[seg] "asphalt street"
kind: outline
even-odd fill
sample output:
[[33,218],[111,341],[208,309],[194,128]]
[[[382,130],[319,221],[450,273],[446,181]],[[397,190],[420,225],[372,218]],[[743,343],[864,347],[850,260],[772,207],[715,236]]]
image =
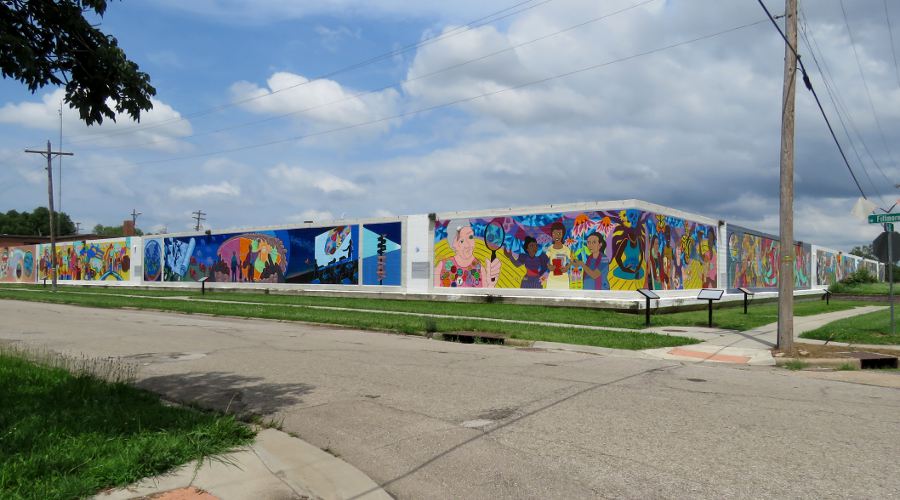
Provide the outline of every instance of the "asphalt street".
[[99,357],[115,356],[140,365],[139,384],[177,400],[192,400],[211,407],[258,414],[282,422],[283,429],[353,464],[398,498],[890,498],[900,496],[900,390],[800,376],[780,368],[712,365],[637,358],[626,353],[605,355],[442,342],[414,337],[293,323],[130,310],[109,310],[0,300],[0,340]]

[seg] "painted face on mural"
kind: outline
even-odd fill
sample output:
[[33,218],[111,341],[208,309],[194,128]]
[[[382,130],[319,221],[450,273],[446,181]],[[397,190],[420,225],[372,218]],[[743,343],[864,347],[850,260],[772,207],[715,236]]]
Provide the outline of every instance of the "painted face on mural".
[[463,226],[458,230],[453,246],[456,253],[455,258],[460,264],[467,265],[474,257],[475,239],[474,232],[470,226]]
[[538,245],[536,241],[529,241],[526,247],[526,251],[527,253],[530,257],[534,257],[536,254],[538,249]]
[[586,243],[590,253],[590,255],[595,256],[599,256],[601,245],[599,237],[595,234],[591,234],[587,239]]

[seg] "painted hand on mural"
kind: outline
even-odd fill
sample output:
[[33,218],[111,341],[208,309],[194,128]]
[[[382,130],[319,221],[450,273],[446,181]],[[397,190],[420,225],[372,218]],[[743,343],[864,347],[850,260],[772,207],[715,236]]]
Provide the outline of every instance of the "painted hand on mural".
[[482,267],[484,268],[488,279],[484,280],[482,285],[486,288],[492,288],[496,287],[498,278],[501,270],[501,261],[498,259],[493,260],[487,259]]

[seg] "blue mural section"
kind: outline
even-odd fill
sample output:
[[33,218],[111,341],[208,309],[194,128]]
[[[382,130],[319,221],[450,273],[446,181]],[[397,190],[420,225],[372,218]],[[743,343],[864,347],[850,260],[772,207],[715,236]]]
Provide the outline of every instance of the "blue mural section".
[[399,221],[390,223],[370,224],[364,225],[362,229],[363,247],[363,285],[371,285],[400,286],[402,282],[402,225]]
[[335,284],[354,285],[359,284],[359,256],[358,252],[359,226],[351,225],[247,232],[164,238],[163,281],[197,281],[204,277],[213,282]]
[[144,267],[144,273],[143,280],[150,282],[158,282],[162,280],[163,252],[163,244],[161,239],[147,239],[144,243],[143,263]]

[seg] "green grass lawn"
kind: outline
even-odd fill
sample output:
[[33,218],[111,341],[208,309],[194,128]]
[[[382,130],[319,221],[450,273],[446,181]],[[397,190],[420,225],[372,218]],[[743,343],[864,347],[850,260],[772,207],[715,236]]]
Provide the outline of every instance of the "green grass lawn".
[[815,339],[857,344],[900,344],[900,327],[897,328],[898,334],[891,336],[890,315],[889,309],[832,322],[821,328],[802,334],[802,338]]
[[[649,333],[594,330],[548,326],[503,323],[486,319],[468,319],[430,318],[365,312],[320,310],[298,307],[284,307],[279,303],[260,302],[253,304],[167,300],[156,297],[137,298],[105,293],[90,294],[41,291],[37,292],[15,290],[0,286],[0,299],[14,299],[110,308],[133,307],[188,313],[202,313],[214,315],[248,317],[339,325],[362,329],[387,331],[419,335],[429,332],[473,331],[499,333],[514,339],[551,341],[632,350],[691,344],[699,341],[685,337],[658,335]],[[247,294],[250,299],[263,299],[268,296]],[[530,311],[538,311],[546,308],[530,306],[512,306],[517,307],[531,307]],[[214,296],[218,300],[227,294],[219,293]],[[515,319],[529,318],[526,314]]]
[[120,383],[108,383],[86,375],[75,376],[62,369],[38,365],[0,350],[0,498],[23,499],[71,499],[93,495],[106,488],[124,486],[146,477],[159,474],[179,465],[211,455],[221,453],[249,443],[255,435],[253,431],[233,418],[186,408],[164,406],[154,394]]
[[[555,307],[498,303],[464,303],[440,301],[398,300],[371,298],[333,297],[302,295],[288,295],[216,291],[203,296],[195,289],[175,290],[139,290],[127,288],[111,288],[65,286],[60,289],[65,293],[85,293],[111,295],[124,294],[152,297],[183,296],[221,301],[238,301],[277,305],[309,305],[392,311],[474,317],[488,319],[506,319],[615,328],[644,329],[644,315],[640,314],[593,308]],[[737,301],[715,308],[713,322],[716,327],[743,331],[777,321],[777,306],[775,302],[751,304],[747,315],[743,314],[742,304]],[[707,326],[707,311],[701,310],[653,314],[651,326]],[[804,316],[848,309],[866,304],[861,302],[835,301],[829,305],[816,298],[795,301],[795,315]],[[305,320],[331,323],[327,316],[320,320],[310,319]],[[364,326],[351,323],[338,323],[363,328]],[[11,288],[0,286],[0,292]]]
[[[837,283],[829,287],[829,290],[836,294],[861,295],[889,295],[889,283],[878,282],[880,283],[862,283],[849,285],[842,283]],[[900,295],[900,284],[894,284],[894,295]]]

